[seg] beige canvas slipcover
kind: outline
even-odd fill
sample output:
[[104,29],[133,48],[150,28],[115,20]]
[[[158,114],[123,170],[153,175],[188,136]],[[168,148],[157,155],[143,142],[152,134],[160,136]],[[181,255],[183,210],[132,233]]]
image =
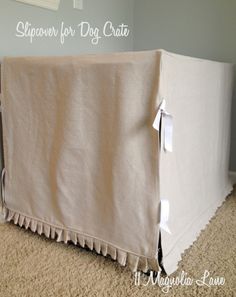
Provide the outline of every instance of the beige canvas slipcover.
[[176,269],[182,252],[191,245],[232,188],[228,176],[230,109],[233,76],[231,65],[179,56],[162,50],[152,51],[88,55],[73,57],[34,57],[4,58],[2,70],[2,101],[3,135],[5,169],[3,173],[3,203],[5,219],[57,240],[86,246],[104,255],[109,255],[123,265],[127,265],[133,270],[159,269],[158,248],[162,244],[163,265],[168,274]]

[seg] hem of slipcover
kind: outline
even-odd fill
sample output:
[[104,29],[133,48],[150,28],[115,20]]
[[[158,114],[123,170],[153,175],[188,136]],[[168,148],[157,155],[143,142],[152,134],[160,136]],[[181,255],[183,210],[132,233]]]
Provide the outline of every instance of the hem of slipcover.
[[[179,263],[182,259],[183,254],[193,246],[200,236],[201,234],[207,227],[215,216],[220,207],[225,203],[227,197],[231,195],[233,190],[233,188],[231,184],[223,196],[225,200],[219,200],[211,206],[211,208],[206,210],[201,216],[201,218],[198,218],[198,226],[200,226],[200,228],[196,229],[194,239],[190,241],[186,242],[184,239],[185,236],[183,235],[179,238],[177,242],[175,243],[174,248],[169,251],[168,254],[163,255],[163,266],[167,275],[171,275],[173,273],[178,269],[179,265]],[[186,243],[184,249],[183,248],[178,246],[178,242],[181,241]]]
[[4,211],[4,217],[7,222],[14,222],[14,224],[29,230],[40,235],[44,235],[48,238],[56,240],[58,242],[62,242],[66,243],[71,242],[82,247],[86,247],[97,252],[99,254],[105,256],[110,256],[114,260],[118,262],[122,266],[127,266],[132,272],[141,271],[146,272],[150,270],[159,271],[160,269],[157,258],[151,258],[147,257],[123,250],[109,243],[91,236],[86,235],[76,232],[76,231],[54,226],[53,225],[36,219],[12,210],[4,206],[3,213]]

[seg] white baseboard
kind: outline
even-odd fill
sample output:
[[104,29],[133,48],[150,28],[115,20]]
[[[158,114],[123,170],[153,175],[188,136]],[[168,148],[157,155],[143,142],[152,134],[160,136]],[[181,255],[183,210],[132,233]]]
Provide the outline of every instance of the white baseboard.
[[234,184],[236,184],[236,171],[230,171],[229,174],[231,179]]

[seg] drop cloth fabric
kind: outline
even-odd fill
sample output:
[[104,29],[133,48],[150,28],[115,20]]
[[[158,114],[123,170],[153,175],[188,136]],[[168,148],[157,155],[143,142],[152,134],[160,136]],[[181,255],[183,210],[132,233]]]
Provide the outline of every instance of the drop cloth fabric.
[[[168,226],[172,234],[162,231],[163,264],[168,274],[175,270],[181,253],[190,245],[214,213],[216,208],[232,189],[228,177],[230,99],[232,94],[232,65],[182,57],[160,50],[153,51],[88,55],[74,57],[32,57],[4,58],[2,70],[2,95],[5,172],[5,193],[4,206],[6,219],[39,233],[64,242],[72,241],[115,259],[122,265],[127,265],[133,270],[159,269],[158,254],[160,216],[160,199],[169,200],[170,209]],[[163,97],[168,111],[174,117],[173,153],[167,153],[159,146],[159,134],[152,125]]]
[[230,129],[231,102],[233,89],[233,68],[231,64],[220,63],[172,54],[165,51],[161,61],[161,67],[159,95],[165,98],[169,113],[173,115],[173,153],[162,153],[160,163],[160,199],[168,199],[170,207],[168,224],[171,234],[162,231],[163,264],[168,274],[176,270],[178,262],[184,250],[192,244],[213,215],[224,199],[232,190],[232,183],[229,177]]

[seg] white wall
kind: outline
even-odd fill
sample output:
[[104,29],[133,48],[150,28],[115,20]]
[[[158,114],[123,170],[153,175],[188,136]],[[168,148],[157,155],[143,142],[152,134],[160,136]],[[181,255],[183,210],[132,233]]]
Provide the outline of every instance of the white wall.
[[133,30],[133,22],[134,0],[84,0],[84,11],[73,9],[73,0],[61,0],[59,11],[53,11],[41,8],[24,4],[13,0],[0,0],[0,57],[8,55],[71,55],[81,53],[91,53],[115,51],[125,51],[133,49],[133,37],[132,30],[129,38],[104,38],[95,46],[91,44],[90,39],[86,38],[81,38],[79,35],[66,41],[64,45],[61,45],[57,38],[47,39],[38,39],[31,44],[24,39],[20,39],[15,36],[16,32],[16,26],[19,21],[29,22],[34,26],[43,27],[56,26],[60,27],[61,22],[64,21],[66,25],[70,25],[75,27],[82,21],[88,21],[94,26],[101,28],[106,21],[111,20],[117,26],[122,23],[129,25],[130,29]]

